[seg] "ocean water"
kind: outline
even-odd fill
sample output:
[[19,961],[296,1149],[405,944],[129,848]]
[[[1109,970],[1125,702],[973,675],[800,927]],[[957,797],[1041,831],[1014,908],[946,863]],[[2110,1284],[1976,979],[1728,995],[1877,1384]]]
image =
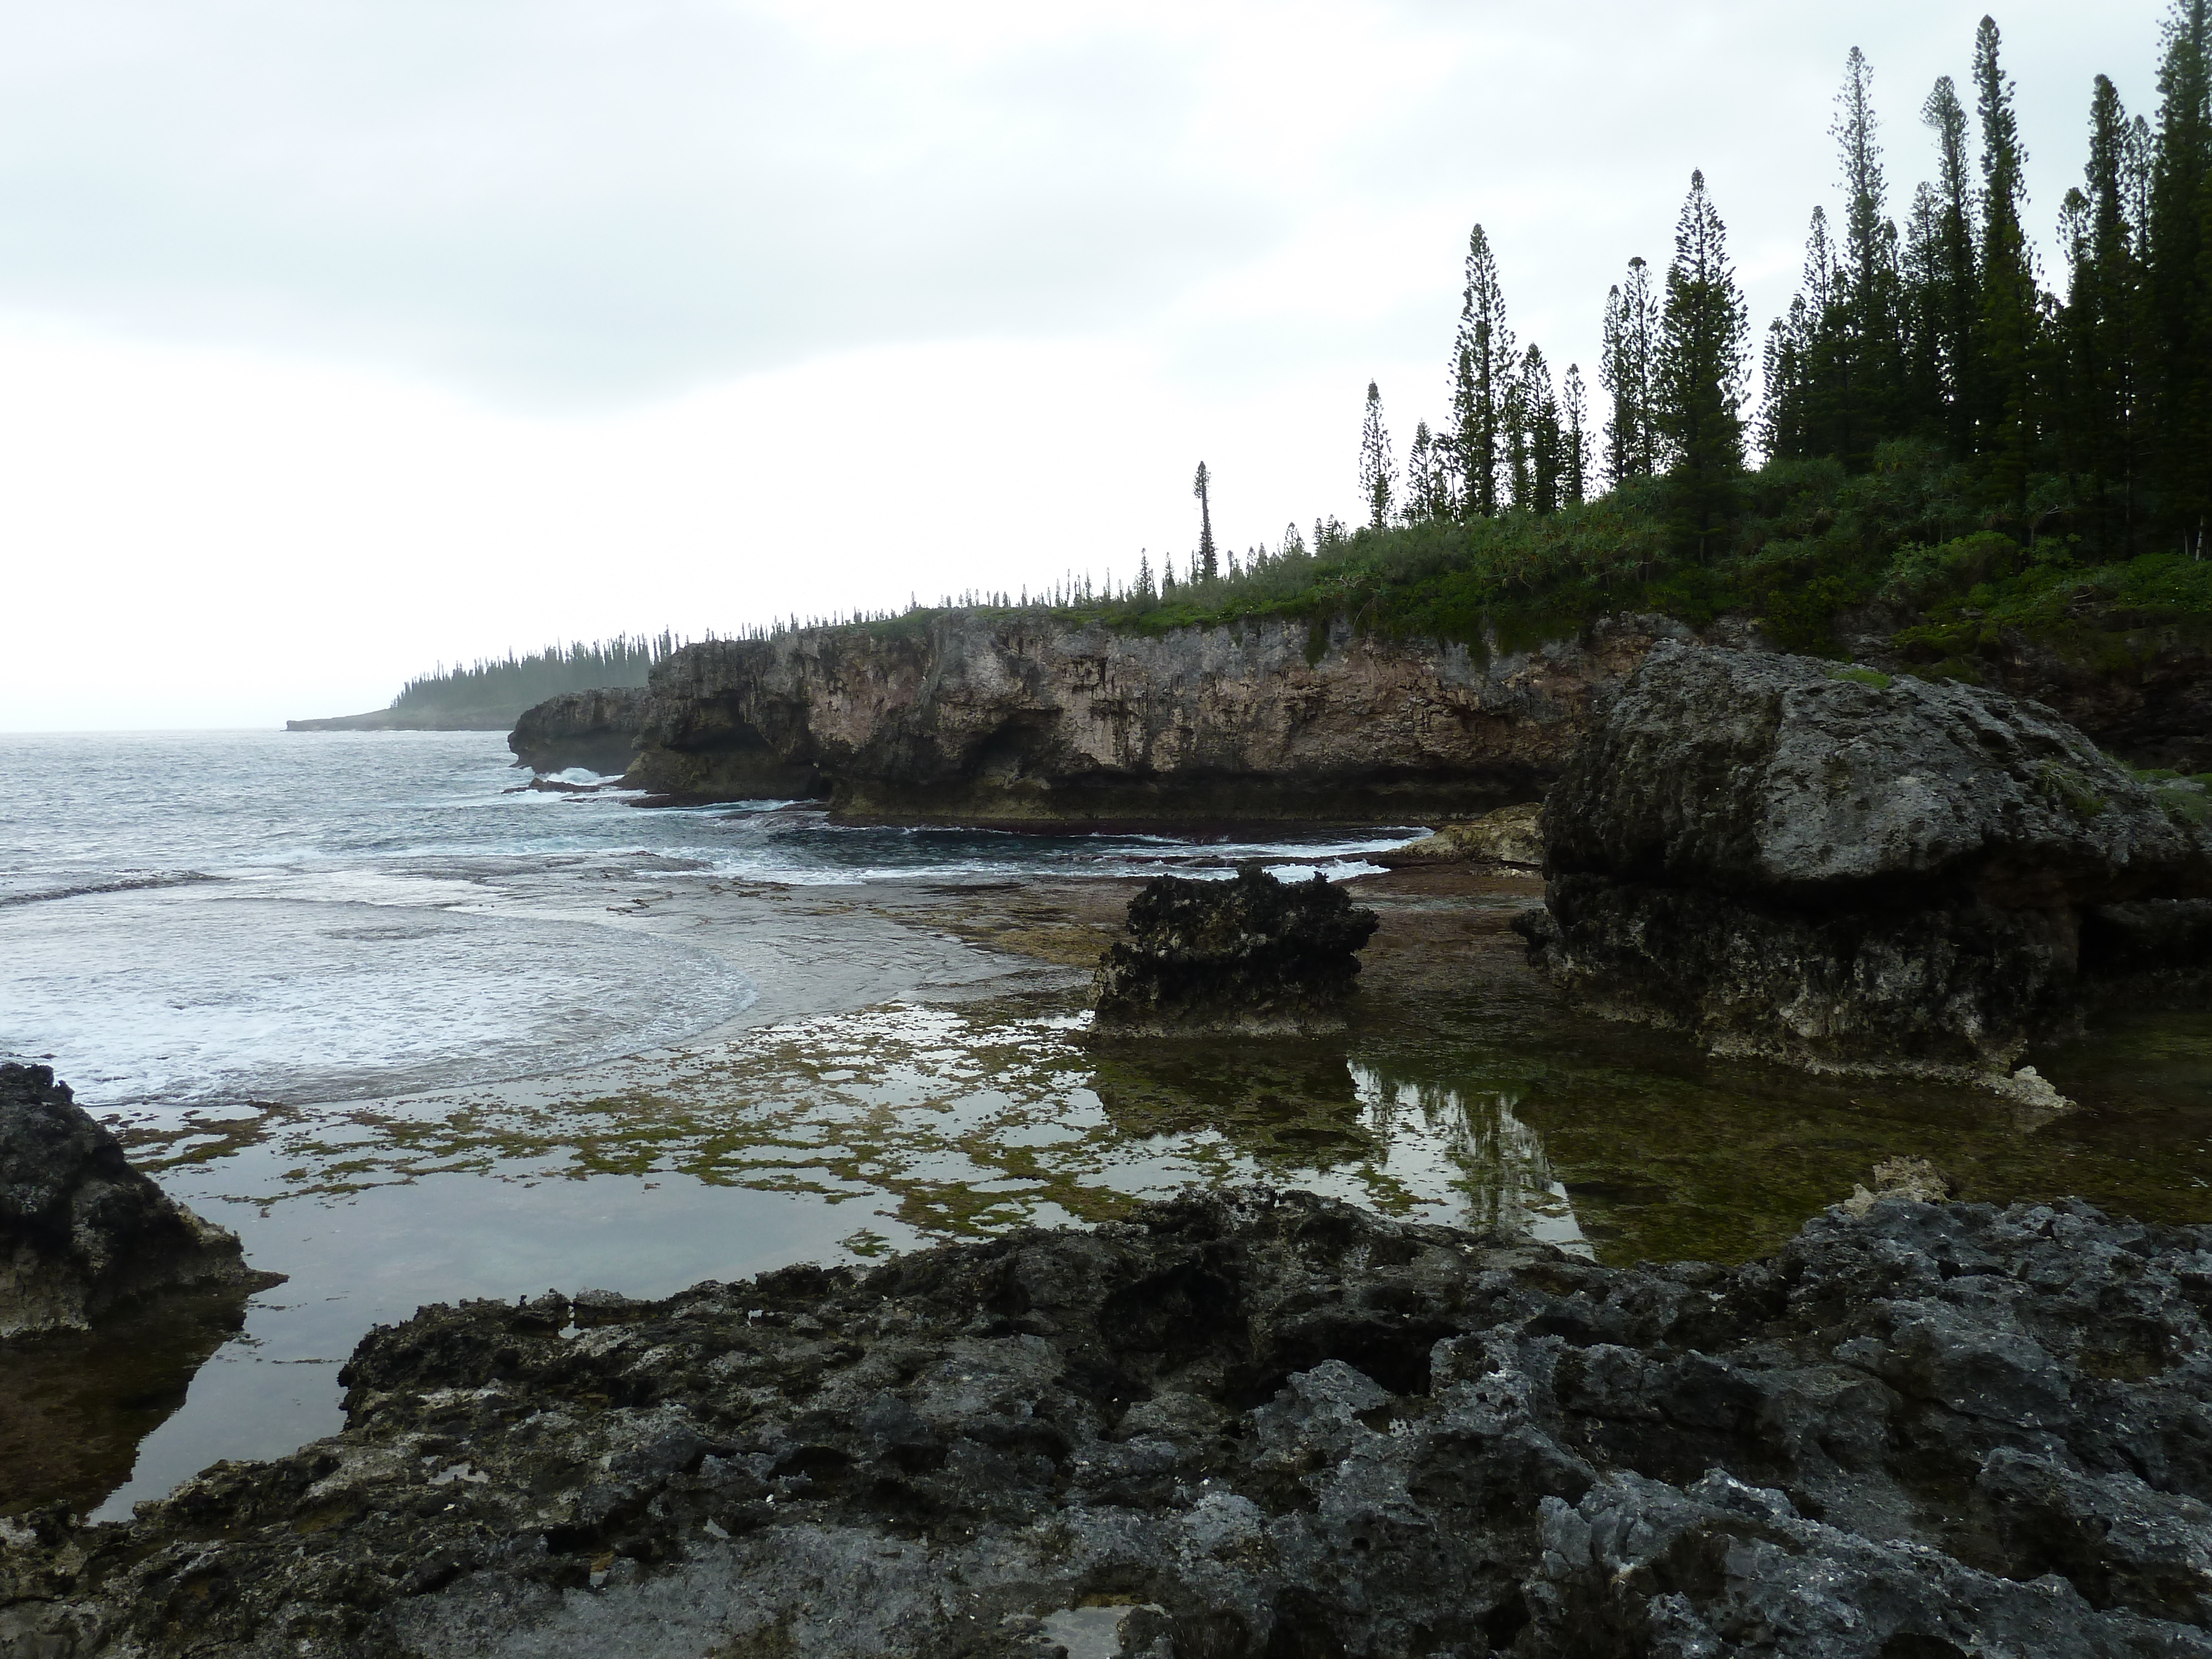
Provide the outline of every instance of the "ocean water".
[[0,738],[0,1053],[49,1060],[168,1191],[242,1237],[250,1261],[289,1278],[220,1322],[165,1304],[94,1335],[0,1344],[0,1516],[55,1500],[114,1519],[219,1459],[277,1455],[342,1425],[337,1373],[364,1332],[431,1302],[598,1287],[646,1297],[806,1260],[841,1261],[1027,1224],[1095,1221],[1196,1181],[1304,1187],[1422,1220],[1521,1230],[1599,1260],[1739,1258],[1770,1250],[1888,1157],[1930,1158],[1977,1200],[2075,1194],[2152,1220],[2212,1220],[2212,1012],[2134,1016],[2035,1060],[2078,1107],[2035,1114],[1978,1091],[1823,1079],[1704,1055],[1678,1037],[1592,1018],[1559,1002],[1500,924],[1527,884],[1423,894],[1421,880],[1365,893],[1440,970],[1361,998],[1349,1031],[1331,1038],[1115,1042],[1087,1030],[1078,981],[961,942],[1051,932],[1036,876],[1226,875],[1241,859],[1349,875],[1401,835],[1315,832],[1252,842],[842,828],[790,804],[640,811],[617,796],[529,791],[495,734],[246,733]]
[[951,830],[842,827],[805,804],[763,802],[695,809],[637,809],[624,794],[532,791],[497,733],[234,732],[0,735],[0,1055],[49,1060],[90,1107],[179,1108],[240,1100],[307,1103],[574,1069],[695,1036],[745,1011],[759,988],[716,952],[630,925],[617,900],[641,884],[701,890],[714,883],[812,888],[911,879],[983,883],[1035,873],[1224,875],[1245,857],[1346,874],[1370,868],[1358,856],[1419,832],[1307,836],[1248,842],[1125,836],[1045,836]]

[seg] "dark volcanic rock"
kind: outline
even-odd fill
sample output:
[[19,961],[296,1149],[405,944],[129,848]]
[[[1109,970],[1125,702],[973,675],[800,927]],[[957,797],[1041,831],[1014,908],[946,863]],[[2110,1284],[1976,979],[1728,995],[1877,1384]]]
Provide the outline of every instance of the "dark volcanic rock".
[[1126,935],[1103,952],[1094,979],[1097,1026],[1152,1030],[1296,1030],[1341,1021],[1340,1008],[1360,970],[1357,953],[1374,933],[1378,919],[1317,872],[1311,881],[1285,884],[1255,865],[1246,865],[1229,883],[1161,877],[1146,883],[1128,905]]
[[2212,1231],[2116,1224],[2081,1206],[1994,1207],[1889,1200],[1816,1218],[1778,1258],[1733,1269],[1689,1264],[1611,1271],[1526,1241],[1401,1224],[1305,1194],[1250,1191],[1158,1203],[1094,1231],[1032,1231],[914,1254],[866,1272],[799,1268],[649,1303],[544,1301],[431,1309],[366,1338],[347,1369],[347,1431],[271,1464],[218,1466],[122,1527],[84,1528],[50,1514],[0,1530],[0,1649],[49,1655],[239,1656],[1012,1656],[1043,1659],[1087,1617],[1121,1627],[1091,1652],[1212,1659],[1510,1654],[1520,1659],[1768,1655],[1799,1659],[2212,1655]]
[[238,1285],[253,1289],[281,1282],[281,1275],[258,1273],[244,1266],[237,1236],[204,1220],[164,1194],[149,1177],[131,1167],[113,1135],[86,1113],[47,1066],[0,1063],[0,1338],[60,1329],[82,1329],[113,1304],[144,1292],[177,1286]]
[[1869,675],[1819,660],[1660,646],[1626,682],[1545,804],[1548,912],[1527,920],[1534,960],[1599,1008],[1692,1030],[1722,1051],[1755,1052],[1810,1064],[1993,1073],[2008,1066],[2029,1035],[2066,1025],[2079,1006],[2083,970],[2144,969],[2160,949],[2170,957],[2207,931],[2179,914],[2140,917],[2128,907],[2212,893],[2212,860],[2194,802],[2138,780],[2041,707],[1972,687]]

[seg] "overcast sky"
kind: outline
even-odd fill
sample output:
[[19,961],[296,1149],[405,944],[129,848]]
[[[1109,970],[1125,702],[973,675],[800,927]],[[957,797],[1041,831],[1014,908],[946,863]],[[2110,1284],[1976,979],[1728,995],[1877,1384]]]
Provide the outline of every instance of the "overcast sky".
[[[1690,169],[1705,170],[1760,331],[1795,287],[1809,209],[1834,198],[1832,101],[1850,46],[1872,58],[1895,213],[1929,169],[1918,106],[1938,74],[1966,82],[1979,3],[1394,3],[696,0],[0,0],[0,729],[248,725],[377,707],[430,664],[628,630],[732,631],[750,623],[1133,568],[1195,543],[1192,470],[1209,463],[1218,535],[1240,549],[1328,513],[1352,519],[1364,387],[1376,379],[1400,456],[1418,418],[1439,416],[1469,225],[1488,228],[1518,334],[1591,374],[1602,296],[1633,253],[1663,265]],[[2151,112],[2160,3],[2035,0],[1999,13],[2029,151],[2030,222],[2046,240],[2083,159],[2091,76],[2110,73],[2131,111]]]

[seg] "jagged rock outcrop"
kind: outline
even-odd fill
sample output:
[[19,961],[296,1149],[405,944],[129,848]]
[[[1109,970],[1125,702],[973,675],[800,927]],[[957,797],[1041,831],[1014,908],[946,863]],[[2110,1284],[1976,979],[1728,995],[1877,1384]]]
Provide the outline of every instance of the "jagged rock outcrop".
[[656,666],[642,699],[583,693],[533,708],[510,740],[520,758],[541,769],[601,763],[635,738],[629,782],[678,799],[729,799],[829,793],[834,811],[859,817],[1030,823],[1291,818],[1410,823],[1534,799],[1572,751],[1594,690],[1619,678],[1658,638],[1692,639],[1690,630],[1662,618],[1614,617],[1574,638],[1516,652],[1363,635],[1347,627],[1279,619],[1149,633],[1067,626],[1048,615],[950,612],[915,628],[852,626],[685,647]]
[[2205,933],[2163,907],[2212,892],[2212,859],[2196,793],[2143,783],[2043,708],[1973,687],[1884,677],[1814,659],[1661,646],[1626,679],[1546,801],[1547,908],[1523,920],[1534,962],[1600,1010],[1691,1030],[1720,1051],[1763,1054],[1814,1066],[2001,1073],[2030,1036],[2065,1028],[2084,994],[2083,970],[2146,969]]
[[2139,1227],[2070,1203],[2006,1208],[1887,1199],[1815,1218],[1777,1259],[1741,1266],[1598,1267],[1525,1240],[1394,1222],[1311,1195],[1252,1190],[1155,1203],[1093,1231],[1028,1231],[897,1257],[869,1271],[796,1268],[645,1304],[605,1296],[435,1308],[365,1338],[346,1370],[345,1432],[267,1465],[220,1464],[122,1527],[81,1527],[51,1511],[0,1527],[0,1648],[82,1659],[102,1656],[667,1656],[763,1653],[860,1659],[1047,1659],[1056,1647],[1158,1659],[1511,1655],[1516,1659],[1760,1655],[1788,1659],[2212,1656],[2212,1229]]
[[150,1179],[130,1165],[115,1136],[83,1110],[46,1066],[0,1063],[0,1338],[82,1328],[117,1304],[149,1292],[176,1287],[229,1285],[256,1289],[281,1282],[282,1275],[258,1273],[245,1266],[237,1235],[205,1221],[164,1194]]
[[1102,954],[1094,978],[1095,1029],[1159,1032],[1312,1030],[1340,1025],[1359,969],[1358,952],[1374,934],[1379,919],[1316,872],[1311,880],[1285,884],[1256,865],[1247,865],[1227,883],[1159,876],[1145,884],[1128,905],[1125,934]]

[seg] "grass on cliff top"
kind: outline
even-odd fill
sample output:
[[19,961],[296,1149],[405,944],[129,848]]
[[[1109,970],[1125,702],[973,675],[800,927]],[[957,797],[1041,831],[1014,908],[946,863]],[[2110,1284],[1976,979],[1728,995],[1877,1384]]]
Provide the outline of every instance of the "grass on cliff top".
[[[1808,654],[1844,657],[1838,624],[1891,633],[1893,645],[1927,677],[1981,680],[2002,635],[2014,631],[2105,672],[2126,667],[2133,629],[2179,627],[2212,638],[2212,564],[2161,551],[2106,557],[2074,528],[2087,518],[2063,478],[2039,481],[2022,513],[1990,507],[1969,472],[1928,446],[1904,440],[1883,447],[1871,471],[1853,476],[1830,460],[1778,462],[1742,478],[1735,521],[1703,561],[1685,553],[1668,524],[1666,481],[1636,480],[1598,500],[1550,514],[1360,529],[1211,581],[1180,583],[1163,596],[1030,609],[1064,623],[1097,623],[1131,635],[1275,619],[1306,622],[1317,659],[1329,624],[1340,617],[1360,635],[1463,642],[1484,655],[1575,635],[1604,615],[1656,612],[1700,628],[1725,615],[1756,619],[1778,646]],[[879,633],[921,633],[941,611],[921,611],[864,625]]]

